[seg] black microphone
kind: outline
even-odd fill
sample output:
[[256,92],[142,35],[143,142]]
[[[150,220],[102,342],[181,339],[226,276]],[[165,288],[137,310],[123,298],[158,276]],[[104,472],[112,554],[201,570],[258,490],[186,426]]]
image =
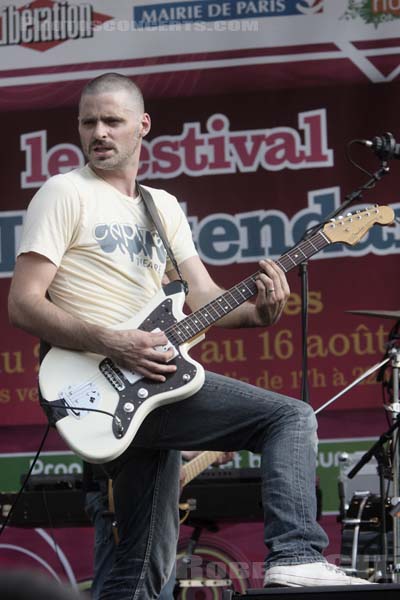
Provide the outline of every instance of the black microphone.
[[387,132],[382,136],[376,136],[371,140],[362,139],[357,141],[361,144],[371,148],[374,152],[381,160],[385,161],[389,160],[393,158],[400,159],[400,144],[397,143],[394,137],[391,133]]

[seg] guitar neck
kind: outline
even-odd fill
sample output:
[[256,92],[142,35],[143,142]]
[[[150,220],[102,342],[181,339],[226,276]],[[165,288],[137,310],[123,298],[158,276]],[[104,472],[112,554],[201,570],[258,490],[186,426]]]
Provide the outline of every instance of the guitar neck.
[[[257,272],[231,288],[201,308],[167,329],[165,333],[174,345],[179,345],[199,335],[220,319],[253,297],[257,292],[256,280],[261,272]],[[302,241],[275,261],[286,273],[312,256],[331,243],[322,230],[307,239]]]
[[223,453],[219,451],[205,451],[200,454],[194,458],[182,467],[184,474],[183,485],[186,485],[196,477],[209,466],[219,458]]

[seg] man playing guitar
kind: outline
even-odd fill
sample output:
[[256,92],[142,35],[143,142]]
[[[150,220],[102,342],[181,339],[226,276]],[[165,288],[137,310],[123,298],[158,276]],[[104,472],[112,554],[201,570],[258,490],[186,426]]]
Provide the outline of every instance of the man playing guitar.
[[[220,287],[213,281],[197,253],[187,219],[175,198],[163,190],[145,188],[151,193],[182,277],[188,284],[187,304],[195,315],[182,326],[157,327],[146,330],[146,318],[142,327],[129,325],[130,318],[151,303],[160,289],[164,271],[172,281],[178,277],[138,192],[136,180],[142,139],[150,130],[150,117],[145,111],[141,91],[130,79],[118,74],[105,74],[89,82],[83,89],[79,109],[79,133],[88,164],[82,168],[50,178],[37,193],[29,206],[9,297],[10,321],[55,347],[52,356],[71,356],[70,381],[93,356],[102,356],[95,375],[84,384],[60,387],[59,381],[70,359],[62,360],[57,373],[53,363],[40,382],[43,395],[63,437],[74,439],[70,447],[96,462],[105,462],[104,467],[113,482],[119,541],[115,561],[100,595],[102,600],[146,600],[157,598],[173,567],[178,531],[180,450],[249,450],[261,454],[262,491],[265,516],[265,542],[269,552],[266,561],[265,585],[337,585],[367,583],[330,566],[321,555],[328,538],[316,520],[315,479],[317,441],[315,416],[309,404],[212,373],[207,373],[187,355],[185,343],[191,344],[210,315],[223,328],[272,326],[281,316],[290,291],[283,269],[273,260],[261,260],[258,275],[247,285],[238,285],[231,297],[237,308],[229,307]],[[160,405],[146,415],[132,440],[129,436],[131,411],[144,411],[145,400],[159,389]],[[117,417],[109,418],[111,399],[104,400],[108,384],[121,405]],[[169,301],[156,307],[168,319],[172,318]],[[124,394],[129,385],[137,385],[134,399],[126,401]],[[184,389],[184,401],[173,401],[180,387]],[[245,300],[250,292],[256,295],[255,303]],[[53,378],[52,388],[46,393],[46,380]]]

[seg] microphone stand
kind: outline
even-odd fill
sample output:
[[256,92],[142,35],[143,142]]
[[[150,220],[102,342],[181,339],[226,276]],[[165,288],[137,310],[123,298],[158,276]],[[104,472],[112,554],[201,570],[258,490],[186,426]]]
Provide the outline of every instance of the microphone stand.
[[302,340],[302,373],[301,396],[301,400],[307,403],[310,402],[309,394],[308,375],[308,355],[307,348],[308,326],[308,261],[305,261],[299,265],[299,275],[301,279],[301,318]]
[[361,199],[363,191],[371,189],[375,186],[375,184],[383,178],[383,176],[389,173],[390,169],[386,161],[383,161],[379,168],[365,184],[361,186],[355,191],[345,196],[345,200],[338,208],[333,211],[326,217],[326,221],[336,217],[340,213],[344,210],[352,203],[356,200]]
[[[308,326],[308,260],[299,265],[299,275],[301,279],[302,353],[302,382],[301,397],[302,401],[309,403],[308,368],[308,353],[307,348]],[[388,174],[390,169],[386,161],[382,155],[380,168],[374,173],[368,181],[356,190],[345,197],[345,201],[325,218],[324,223],[333,219],[347,208],[351,204],[362,197],[363,192],[374,187],[376,183],[382,179],[384,175]],[[387,545],[385,517],[385,507],[383,504],[382,513],[381,546],[383,555],[385,562],[385,574],[386,576],[387,554]],[[390,359],[387,359],[380,365],[373,367],[344,390],[325,404],[315,411],[315,415],[347,391],[361,380],[365,378],[369,372],[373,371],[385,364]],[[324,225],[320,223],[308,229],[305,233],[302,239],[305,240],[312,236],[318,230]],[[378,459],[380,483],[381,497],[383,503],[384,480],[383,469]],[[392,537],[398,539],[398,542],[393,541],[394,548],[400,547],[400,528],[397,528],[395,537],[395,523]],[[397,562],[397,549],[394,555],[394,562],[395,566],[394,571],[400,575],[400,554]],[[400,456],[397,460],[397,472],[400,476]],[[397,481],[397,493],[399,504],[400,500],[399,481]],[[396,455],[399,455],[400,450],[396,450]],[[398,429],[396,425],[393,429]]]
[[[301,279],[301,318],[302,340],[302,374],[301,397],[302,401],[309,403],[308,368],[308,355],[307,348],[308,326],[308,261],[299,264],[299,275]],[[355,191],[347,195],[344,202],[327,216],[323,224],[320,223],[308,229],[305,233],[302,239],[305,240],[310,237],[328,221],[334,218],[356,200],[361,198],[363,191],[373,188],[376,183],[381,180],[383,176],[389,172],[389,167],[386,161],[383,160],[379,168],[366,183]]]

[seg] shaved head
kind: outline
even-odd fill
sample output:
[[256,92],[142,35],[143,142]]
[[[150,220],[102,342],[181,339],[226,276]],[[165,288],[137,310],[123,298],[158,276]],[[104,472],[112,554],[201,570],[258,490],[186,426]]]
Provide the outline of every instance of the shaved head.
[[125,91],[130,98],[135,109],[140,113],[144,113],[144,102],[142,93],[140,89],[132,80],[125,76],[118,73],[111,72],[102,75],[88,82],[84,87],[81,93],[80,102],[80,106],[84,96],[118,92],[121,91]]
[[138,86],[128,78],[117,73],[107,73],[88,82],[83,89],[80,100],[78,122],[82,148],[92,168],[103,174],[108,171],[123,170],[135,174],[138,168],[140,151],[142,139],[150,130],[151,122],[150,116],[144,112],[143,96]]

